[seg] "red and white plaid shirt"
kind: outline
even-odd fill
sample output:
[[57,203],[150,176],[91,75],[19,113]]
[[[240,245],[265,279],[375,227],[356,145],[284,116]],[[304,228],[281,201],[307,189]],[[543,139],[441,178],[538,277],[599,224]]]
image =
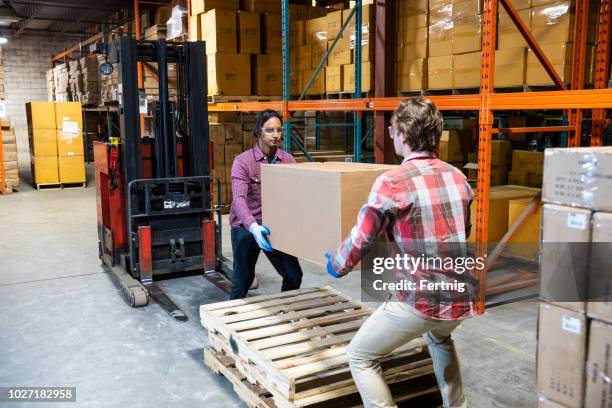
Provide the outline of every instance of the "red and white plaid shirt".
[[[416,152],[405,159],[401,165],[379,176],[373,186],[367,202],[360,210],[356,225],[349,236],[332,256],[332,263],[336,271],[344,274],[350,271],[361,259],[368,247],[375,243],[380,233],[385,231],[390,240],[394,240],[399,251],[417,258],[423,246],[436,248],[442,257],[445,250],[440,247],[463,247],[471,228],[470,207],[474,194],[463,173],[451,165],[438,159],[432,153]],[[414,274],[398,273],[396,277],[417,282],[417,290],[397,291],[399,299],[411,305],[419,312],[428,317],[441,320],[460,320],[476,314],[475,307],[476,300],[474,294],[450,292],[438,293],[418,289],[419,282],[423,279],[430,282],[449,282],[460,280],[472,285],[472,290],[477,283],[470,274],[459,275],[453,271],[417,268]]]

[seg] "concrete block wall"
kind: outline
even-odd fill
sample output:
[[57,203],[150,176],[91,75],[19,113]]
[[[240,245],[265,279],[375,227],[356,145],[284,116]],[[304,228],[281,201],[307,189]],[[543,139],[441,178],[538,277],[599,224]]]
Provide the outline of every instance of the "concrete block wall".
[[62,50],[75,44],[78,40],[62,38],[37,36],[24,36],[14,39],[9,37],[9,42],[2,46],[2,56],[4,64],[5,76],[6,109],[7,115],[16,131],[18,150],[18,157],[20,170],[29,170],[30,162],[25,103],[29,101],[44,101],[48,99],[46,83],[46,72],[50,67],[49,60],[52,54],[56,54]]

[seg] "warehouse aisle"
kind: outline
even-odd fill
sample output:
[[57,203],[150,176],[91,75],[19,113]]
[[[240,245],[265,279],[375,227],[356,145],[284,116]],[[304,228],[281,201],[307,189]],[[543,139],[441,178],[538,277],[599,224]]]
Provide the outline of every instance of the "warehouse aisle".
[[[161,283],[188,314],[190,320],[183,324],[175,322],[155,304],[139,309],[131,309],[124,302],[98,262],[96,230],[95,189],[91,186],[85,189],[37,191],[23,185],[19,193],[0,198],[0,362],[0,385],[76,386],[78,403],[65,404],[70,407],[234,407],[243,406],[227,381],[207,370],[202,361],[202,349],[207,341],[199,322],[198,309],[199,304],[224,300],[226,296],[199,276],[168,280]],[[461,358],[466,391],[470,407],[533,407],[537,406],[535,390],[536,304],[524,303],[494,308],[485,316],[462,324],[455,335]],[[357,276],[334,280],[318,267],[304,263],[304,287],[331,284],[351,296],[359,298],[359,280]],[[258,266],[261,289],[254,293],[260,294],[275,292],[280,286],[280,280],[263,255]],[[224,253],[230,257],[229,236],[224,234]]]

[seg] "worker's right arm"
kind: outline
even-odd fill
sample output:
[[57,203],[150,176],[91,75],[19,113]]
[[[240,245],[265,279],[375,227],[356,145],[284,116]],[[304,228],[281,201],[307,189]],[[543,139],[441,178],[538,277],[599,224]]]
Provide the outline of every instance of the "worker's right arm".
[[248,195],[250,179],[247,166],[239,160],[234,160],[231,172],[231,181],[233,197],[232,205],[234,206],[238,217],[243,226],[248,229],[252,224],[257,222],[251,213],[247,203],[247,195]]

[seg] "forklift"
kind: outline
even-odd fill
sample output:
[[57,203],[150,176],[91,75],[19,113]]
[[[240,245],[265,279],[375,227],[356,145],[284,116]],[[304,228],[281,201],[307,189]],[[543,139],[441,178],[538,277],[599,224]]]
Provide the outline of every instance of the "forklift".
[[[200,273],[218,287],[227,292],[230,286],[231,270],[222,254],[221,223],[221,207],[213,205],[213,193],[221,197],[221,182],[210,175],[210,151],[207,105],[205,98],[207,92],[205,42],[168,42],[164,40],[142,41],[122,36],[113,43],[94,45],[92,51],[103,55],[106,60],[100,67],[102,73],[108,75],[115,69],[119,69],[118,106],[120,135],[94,144],[94,164],[97,208],[99,255],[103,265],[119,287],[128,304],[134,307],[146,306],[152,298],[177,321],[187,321],[187,316],[157,283],[158,280]],[[138,62],[157,64],[159,100],[147,103],[146,96],[138,87],[137,66]],[[168,68],[170,64],[176,71],[176,98],[169,98]],[[142,124],[145,116],[152,121],[151,131],[144,135]]]

